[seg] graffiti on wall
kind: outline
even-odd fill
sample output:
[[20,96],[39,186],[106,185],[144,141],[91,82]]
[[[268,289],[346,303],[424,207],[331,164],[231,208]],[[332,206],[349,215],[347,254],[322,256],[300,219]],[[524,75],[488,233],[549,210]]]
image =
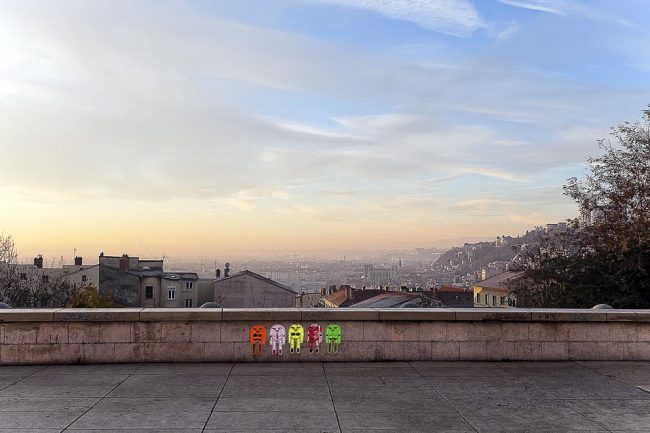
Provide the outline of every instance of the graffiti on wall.
[[[305,341],[305,330],[301,324],[297,323],[292,323],[287,330],[282,324],[275,324],[270,327],[267,336],[267,330],[265,326],[259,324],[251,326],[249,333],[249,341],[253,355],[258,356],[262,354],[263,347],[266,343],[268,336],[268,342],[273,356],[282,356],[285,344],[289,343],[289,353],[294,354],[300,354],[302,346]],[[313,323],[308,326],[306,335],[308,352],[311,354],[318,354],[324,341],[327,353],[338,353],[339,347],[341,343],[341,327],[337,324],[330,322],[323,333],[323,327],[317,323]]]
[[279,324],[274,324],[276,325],[271,326],[269,334],[269,343],[271,346],[273,356],[274,355],[281,356],[283,352],[283,347],[286,342],[286,331],[283,325]]
[[262,348],[266,341],[266,328],[262,325],[256,325],[250,328],[249,335],[249,343],[251,344],[252,350],[253,355],[261,355],[262,351]]

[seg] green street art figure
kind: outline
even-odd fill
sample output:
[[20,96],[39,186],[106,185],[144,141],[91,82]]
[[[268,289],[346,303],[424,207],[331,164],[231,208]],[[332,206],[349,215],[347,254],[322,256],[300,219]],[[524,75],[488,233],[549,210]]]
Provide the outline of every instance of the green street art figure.
[[289,338],[288,338],[290,349],[290,353],[296,353],[296,354],[300,353],[301,345],[304,341],[304,328],[299,324],[293,323],[289,328]]
[[337,353],[341,342],[341,329],[339,325],[332,323],[327,326],[325,334],[325,339],[327,351],[329,353]]

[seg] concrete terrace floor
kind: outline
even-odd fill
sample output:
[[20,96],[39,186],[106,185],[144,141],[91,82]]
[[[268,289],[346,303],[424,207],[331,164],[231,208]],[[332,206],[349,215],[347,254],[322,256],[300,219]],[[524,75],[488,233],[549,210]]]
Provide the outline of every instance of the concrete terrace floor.
[[413,362],[401,363],[149,364],[140,365],[0,366],[0,432],[208,432],[405,432],[609,432],[650,432],[650,394],[637,386],[650,386],[650,362],[511,363],[467,362]]

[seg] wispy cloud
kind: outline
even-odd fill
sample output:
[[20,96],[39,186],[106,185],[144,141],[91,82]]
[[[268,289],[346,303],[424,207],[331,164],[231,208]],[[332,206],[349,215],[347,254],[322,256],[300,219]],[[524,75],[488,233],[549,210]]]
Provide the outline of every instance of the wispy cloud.
[[545,12],[567,17],[571,16],[580,17],[606,22],[611,22],[628,25],[630,24],[628,21],[599,9],[574,0],[496,0],[502,3],[516,7]]
[[390,18],[411,22],[425,29],[455,36],[468,36],[478,29],[485,26],[483,19],[470,1],[466,0],[312,0],[319,2],[374,11]]

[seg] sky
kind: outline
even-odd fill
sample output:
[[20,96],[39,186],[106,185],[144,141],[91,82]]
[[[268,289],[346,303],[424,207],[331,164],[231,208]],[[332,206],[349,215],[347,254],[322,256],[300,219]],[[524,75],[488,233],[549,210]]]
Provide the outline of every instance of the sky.
[[72,256],[73,248],[86,257],[107,254],[206,256],[232,251],[277,251],[432,247],[449,241],[521,233],[532,227],[577,216],[575,205],[561,193],[567,178],[585,175],[585,159],[597,153],[596,140],[607,137],[610,125],[639,119],[650,98],[650,3],[645,0],[228,0],[162,1],[88,0],[68,1],[0,0],[0,232],[14,237],[21,255]]

